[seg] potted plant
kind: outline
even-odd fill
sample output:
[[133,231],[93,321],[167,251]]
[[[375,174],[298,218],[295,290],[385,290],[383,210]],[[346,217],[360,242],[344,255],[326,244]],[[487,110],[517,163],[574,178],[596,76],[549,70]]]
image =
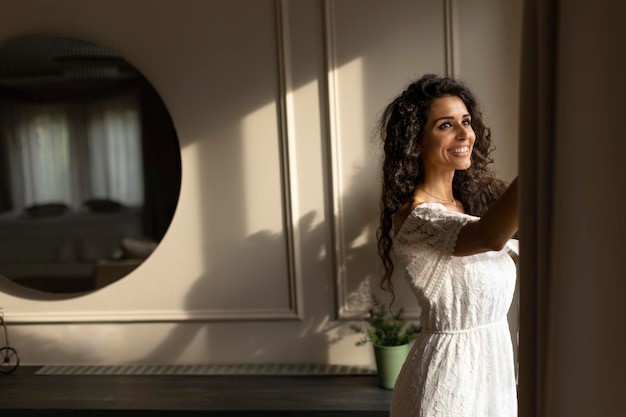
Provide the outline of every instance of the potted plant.
[[407,322],[404,316],[404,308],[399,308],[395,313],[375,296],[372,296],[373,306],[369,310],[366,318],[367,326],[355,323],[350,326],[353,331],[363,335],[356,343],[357,347],[370,342],[373,345],[380,386],[387,389],[392,389],[410,349],[410,343],[415,340],[421,331],[421,327],[416,324]]

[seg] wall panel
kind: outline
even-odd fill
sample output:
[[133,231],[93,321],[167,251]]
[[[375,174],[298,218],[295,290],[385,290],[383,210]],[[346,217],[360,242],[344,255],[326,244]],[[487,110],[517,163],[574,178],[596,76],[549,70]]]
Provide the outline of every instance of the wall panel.
[[[367,347],[354,348],[357,337],[349,329],[349,318],[361,316],[378,281],[378,263],[374,240],[378,214],[379,145],[374,132],[381,109],[411,81],[426,72],[445,73],[451,70],[451,57],[458,57],[461,71],[471,83],[490,79],[501,63],[516,56],[517,50],[485,51],[494,65],[476,67],[465,48],[471,48],[472,26],[485,26],[495,38],[497,27],[481,22],[481,18],[512,18],[508,13],[478,13],[472,24],[457,26],[463,14],[451,14],[457,1],[405,0],[184,0],[85,1],[2,0],[3,16],[10,16],[0,28],[0,42],[35,33],[50,33],[82,37],[108,45],[126,57],[147,76],[161,94],[172,115],[182,144],[183,178],[180,202],[170,229],[152,257],[128,277],[94,294],[64,301],[40,301],[23,297],[1,284],[0,304],[10,325],[11,339],[26,364],[94,363],[140,363],[313,362],[347,364],[373,364],[373,355]],[[415,303],[398,275],[399,302],[417,314]],[[499,98],[499,90],[485,92]],[[462,30],[463,43],[454,37]]]
[[[380,148],[376,130],[379,117],[384,107],[412,81],[425,73],[445,74],[447,61],[446,14],[443,1],[408,1],[381,2],[374,0],[330,1],[326,1],[326,35],[329,113],[329,144],[332,174],[332,190],[336,263],[338,316],[344,318],[360,316],[368,306],[370,293],[377,292],[379,263],[376,253],[375,233],[378,219],[378,208]],[[411,302],[404,288],[400,286],[399,296]]]

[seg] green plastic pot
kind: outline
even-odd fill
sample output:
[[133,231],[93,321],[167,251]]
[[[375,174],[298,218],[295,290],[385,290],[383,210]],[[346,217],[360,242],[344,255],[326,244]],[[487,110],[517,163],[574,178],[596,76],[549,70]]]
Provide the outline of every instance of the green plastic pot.
[[406,345],[394,346],[384,346],[374,345],[374,351],[377,369],[379,385],[383,388],[388,389],[393,389],[397,378],[410,350],[410,344],[404,344]]

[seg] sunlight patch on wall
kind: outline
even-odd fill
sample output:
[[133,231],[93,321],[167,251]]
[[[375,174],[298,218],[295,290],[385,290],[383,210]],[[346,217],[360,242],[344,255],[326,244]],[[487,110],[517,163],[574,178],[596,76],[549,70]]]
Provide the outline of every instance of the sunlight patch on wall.
[[375,225],[371,221],[376,219],[378,186],[376,179],[378,164],[371,146],[371,127],[375,122],[370,108],[366,107],[368,87],[365,83],[366,75],[366,64],[363,57],[358,57],[341,66],[329,68],[329,118],[331,126],[331,147],[333,178],[333,194],[335,218],[337,289],[337,295],[340,315],[350,312],[356,311],[357,306],[350,302],[351,296],[357,287],[372,277],[378,269],[378,260],[375,255],[374,236]]
[[371,241],[371,238],[370,233],[368,233],[368,229],[363,229],[360,234],[352,239],[349,243],[350,250],[351,249],[357,249],[366,245]]
[[206,158],[201,158],[206,147],[202,141],[198,140],[190,143],[181,149],[181,156],[183,160],[183,180],[181,190],[181,196],[173,223],[175,227],[170,233],[178,234],[185,239],[185,245],[175,245],[168,249],[172,253],[173,259],[186,259],[185,272],[191,276],[199,276],[207,269],[207,261],[206,256],[189,256],[190,250],[201,253],[211,239],[206,233],[206,223],[211,214],[212,207],[203,203],[201,193],[205,186],[203,185],[202,166],[207,163]]
[[323,114],[320,107],[320,83],[315,79],[287,93],[288,138],[289,158],[292,186],[292,199],[298,204],[292,204],[294,215],[302,214],[299,206],[318,209],[313,213],[307,212],[307,221],[304,225],[305,232],[319,226],[324,220],[324,202],[327,198],[326,191],[320,184],[320,178],[324,178],[323,155],[319,145],[320,138],[325,136],[319,121]]
[[330,97],[331,139],[333,143],[335,178],[337,187],[335,191],[343,195],[350,186],[363,162],[365,152],[363,139],[366,133],[364,127],[366,123],[363,105],[364,101],[363,74],[364,69],[363,58],[359,57],[345,64],[338,68],[330,69],[329,78]]
[[276,102],[271,102],[246,116],[242,121],[242,156],[244,175],[244,200],[247,207],[245,211],[247,232],[252,233],[260,231],[281,231],[283,227],[283,214],[281,185],[281,176],[280,143],[277,119],[278,113]]

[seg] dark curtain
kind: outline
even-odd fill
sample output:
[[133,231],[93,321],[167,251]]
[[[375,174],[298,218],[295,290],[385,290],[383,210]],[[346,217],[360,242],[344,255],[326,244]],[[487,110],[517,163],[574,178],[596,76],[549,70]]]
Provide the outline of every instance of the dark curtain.
[[548,401],[547,394],[548,378],[550,306],[551,272],[550,268],[551,228],[553,207],[552,172],[555,129],[556,60],[558,23],[557,18],[558,0],[526,0],[524,11],[521,80],[520,127],[520,199],[521,203],[520,228],[520,304],[519,391],[519,417],[534,417],[547,416]]
[[11,101],[42,104],[51,103],[61,103],[85,100],[90,101],[114,96],[132,90],[143,82],[134,78],[126,80],[86,80],[74,79],[62,82],[46,85],[26,85],[17,87],[7,86],[0,86],[0,98],[10,103]]
[[144,230],[147,237],[156,241],[160,241],[167,230],[175,211],[178,202],[181,180],[181,164],[180,149],[174,125],[169,113],[162,99],[149,82],[144,81],[141,88],[142,120],[145,193],[144,218]]
[[626,290],[626,268],[623,237],[626,233],[626,190],[623,185],[624,100],[626,89],[623,80],[624,49],[621,43],[626,36],[623,17],[626,13],[626,2],[614,0],[526,0],[523,42],[520,130],[520,334],[519,385],[520,417],[611,417],[626,416],[624,393],[626,330],[623,307]]
[[[9,210],[13,207],[13,203],[11,199],[10,179],[9,178],[10,172],[8,156],[8,151],[6,148],[6,140],[0,140],[0,213],[4,211]],[[2,115],[0,115],[0,123],[2,123]]]

